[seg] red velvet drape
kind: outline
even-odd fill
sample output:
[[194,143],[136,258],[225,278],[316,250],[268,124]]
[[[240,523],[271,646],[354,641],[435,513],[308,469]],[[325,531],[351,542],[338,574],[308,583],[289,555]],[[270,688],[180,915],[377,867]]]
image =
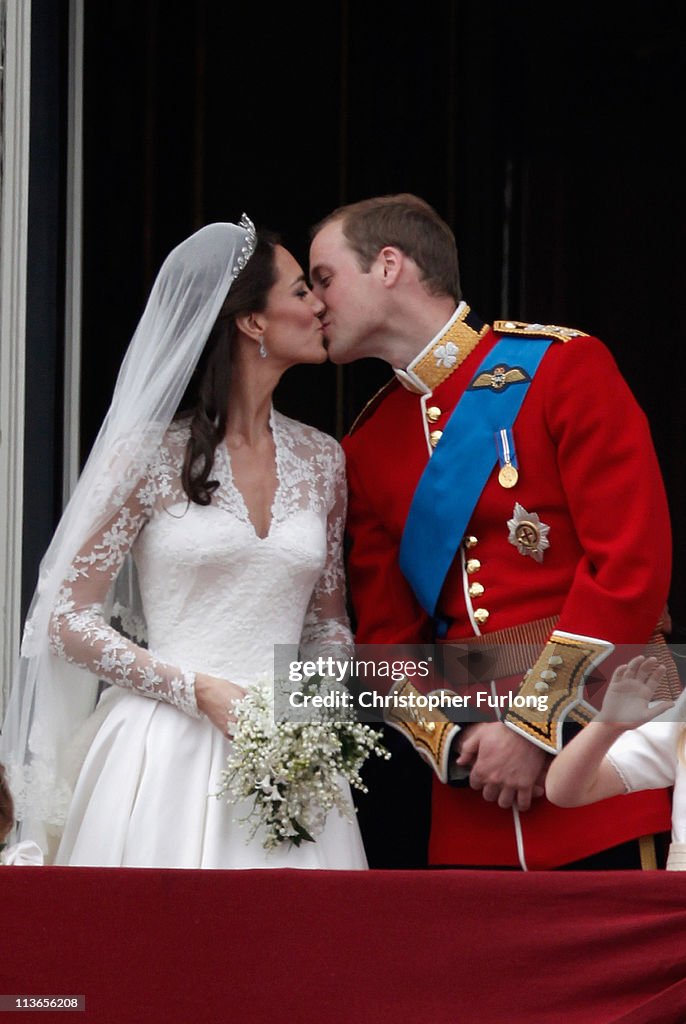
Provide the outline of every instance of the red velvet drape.
[[[675,872],[547,873],[429,871],[425,872],[175,871],[7,867],[0,870],[2,933],[0,945],[0,995],[85,995],[86,1011],[71,1018],[95,1024],[159,1021],[183,1024],[284,1021],[359,1024],[560,1024],[683,1024],[686,1019],[686,876]],[[56,1012],[23,1012],[24,1018],[45,1022]]]

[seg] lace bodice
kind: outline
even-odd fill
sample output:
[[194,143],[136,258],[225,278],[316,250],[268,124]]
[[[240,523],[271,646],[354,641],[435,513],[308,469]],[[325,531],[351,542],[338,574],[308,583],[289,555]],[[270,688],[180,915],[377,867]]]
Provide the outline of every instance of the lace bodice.
[[[229,452],[224,443],[217,447],[212,475],[220,484],[207,507],[189,503],[181,485],[181,472],[189,428],[183,423],[173,425],[141,480],[107,525],[80,550],[62,587],[50,623],[51,650],[113,684],[134,689],[195,714],[194,673],[201,671],[244,685],[273,670],[274,644],[299,644],[303,658],[351,647],[351,638],[346,614],[342,554],[346,493],[342,450],[331,437],[272,411],[271,422],[275,444],[278,482],[267,536],[260,538],[252,525],[243,497],[233,481]],[[147,628],[147,650],[108,625],[103,613],[106,597],[129,551],[135,561]]]

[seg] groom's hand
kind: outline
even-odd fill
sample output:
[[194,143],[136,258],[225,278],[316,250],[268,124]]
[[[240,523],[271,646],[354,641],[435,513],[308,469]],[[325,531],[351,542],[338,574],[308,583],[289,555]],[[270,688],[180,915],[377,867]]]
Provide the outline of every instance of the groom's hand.
[[470,724],[463,731],[464,737],[459,745],[458,765],[470,768],[470,787],[476,790],[481,790],[483,798],[489,802],[497,802],[500,807],[507,808],[516,805],[521,812],[531,807],[532,800],[543,796],[545,777],[552,756],[499,722]]

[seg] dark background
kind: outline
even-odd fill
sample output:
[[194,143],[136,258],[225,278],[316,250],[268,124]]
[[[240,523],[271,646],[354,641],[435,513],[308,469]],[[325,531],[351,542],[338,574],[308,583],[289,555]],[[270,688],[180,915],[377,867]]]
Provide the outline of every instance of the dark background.
[[[457,232],[465,297],[485,320],[505,317],[575,326],[604,339],[649,417],[665,478],[675,530],[675,563],[671,605],[680,638],[686,633],[684,427],[680,302],[685,285],[683,172],[678,157],[683,126],[684,90],[681,4],[662,0],[626,3],[612,13],[599,4],[573,6],[523,2],[354,3],[302,4],[271,7],[202,0],[173,5],[156,0],[85,1],[85,112],[82,450],[85,456],[108,405],[116,371],[163,256],[180,240],[209,220],[236,220],[245,209],[257,224],[274,228],[306,266],[308,227],[340,203],[394,191],[415,191],[433,204]],[[67,27],[67,3],[34,0],[29,307],[29,422],[27,426],[27,507],[42,510],[26,527],[25,592],[33,589],[37,565],[59,510],[61,355]],[[276,403],[285,411],[340,436],[389,371],[383,364],[369,361],[345,368],[294,369],[283,380]],[[588,401],[613,402],[601,379]]]

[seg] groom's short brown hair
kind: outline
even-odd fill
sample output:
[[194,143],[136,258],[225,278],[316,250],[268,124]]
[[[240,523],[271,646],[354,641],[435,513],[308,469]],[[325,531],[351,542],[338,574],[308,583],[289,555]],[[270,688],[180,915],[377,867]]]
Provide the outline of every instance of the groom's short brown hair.
[[457,246],[452,230],[425,200],[408,193],[371,198],[339,207],[315,226],[310,234],[312,238],[328,223],[340,220],[344,236],[355,253],[362,271],[368,272],[380,250],[387,245],[400,249],[416,263],[422,275],[422,281],[432,295],[451,295],[458,303],[461,299]]

